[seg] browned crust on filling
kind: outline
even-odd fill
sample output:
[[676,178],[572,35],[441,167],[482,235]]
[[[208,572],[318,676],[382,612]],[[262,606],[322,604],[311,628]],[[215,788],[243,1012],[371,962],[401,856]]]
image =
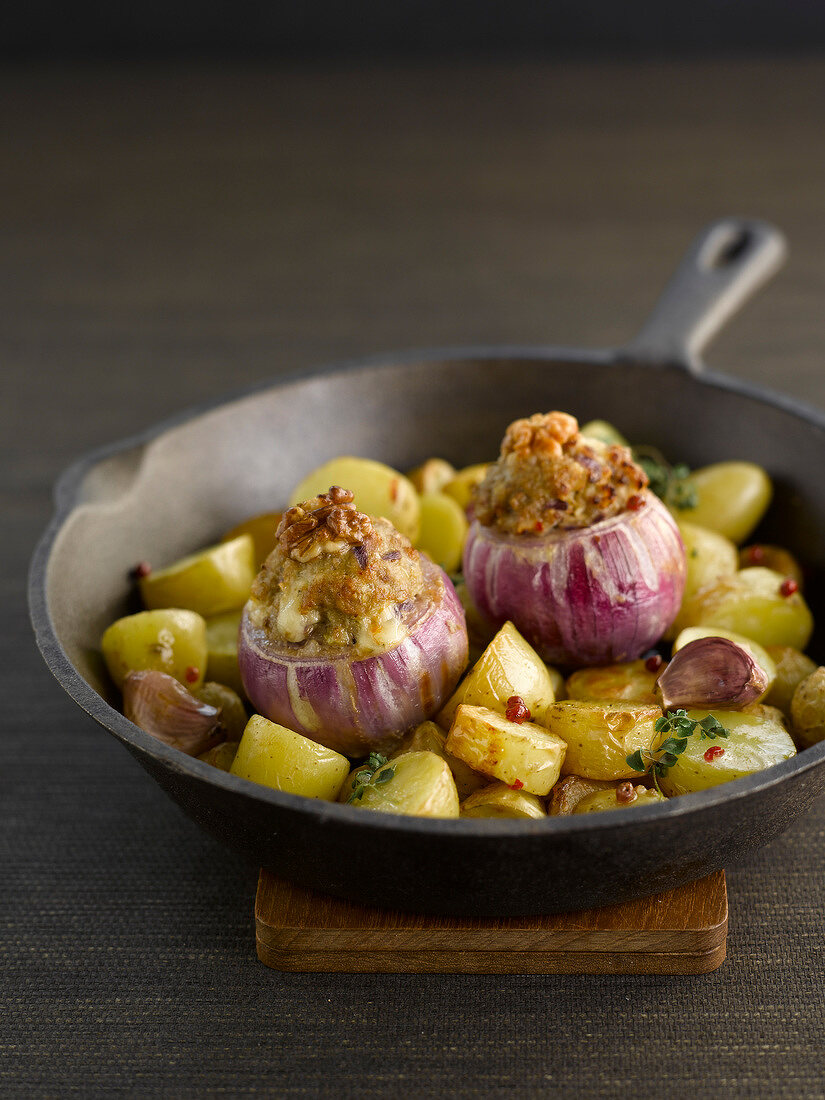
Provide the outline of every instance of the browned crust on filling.
[[633,460],[629,449],[618,445],[608,446],[580,435],[576,419],[568,414],[556,411],[515,421],[508,428],[502,442],[500,455],[474,493],[473,502],[474,515],[483,525],[494,527],[506,534],[539,535],[558,528],[584,527],[639,505],[639,495],[648,485],[647,475]]

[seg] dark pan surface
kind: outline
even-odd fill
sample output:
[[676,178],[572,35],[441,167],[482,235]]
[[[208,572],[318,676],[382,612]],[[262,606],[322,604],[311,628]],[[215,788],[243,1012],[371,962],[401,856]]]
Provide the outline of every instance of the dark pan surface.
[[[45,659],[63,686],[95,719],[116,735],[192,818],[254,862],[310,887],[368,903],[445,914],[518,914],[579,908],[649,893],[715,870],[775,837],[825,786],[825,744],[745,781],[631,812],[529,822],[416,819],[383,815],[297,798],[247,783],[167,748],[135,727],[116,710],[97,650],[102,629],[129,608],[127,571],[140,558],[163,563],[208,542],[246,515],[280,506],[301,474],[331,456],[356,452],[404,469],[435,453],[462,465],[494,456],[503,430],[513,418],[541,409],[564,408],[584,420],[598,416],[613,420],[634,441],[652,443],[693,465],[728,458],[748,458],[768,466],[776,485],[776,499],[763,534],[790,547],[815,570],[825,570],[825,483],[819,474],[825,457],[825,418],[813,409],[731,380],[696,372],[695,351],[687,340],[720,304],[719,289],[678,325],[667,299],[635,347],[625,353],[519,349],[427,353],[351,366],[255,391],[84,459],[58,485],[57,512],[34,557],[30,589],[33,621]],[[670,347],[654,329],[670,313],[665,332],[681,331],[682,345]],[[815,617],[825,621],[817,587],[810,596]],[[754,272],[753,258],[739,265],[740,297],[742,272]]]

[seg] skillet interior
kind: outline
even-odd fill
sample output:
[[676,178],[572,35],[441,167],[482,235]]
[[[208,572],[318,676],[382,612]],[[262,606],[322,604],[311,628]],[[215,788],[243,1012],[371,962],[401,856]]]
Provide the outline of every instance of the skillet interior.
[[[678,366],[651,366],[609,354],[495,350],[487,353],[434,354],[361,366],[282,384],[229,402],[77,467],[64,481],[57,516],[37,553],[32,572],[32,614],[45,657],[62,684],[98,721],[116,734],[192,817],[249,858],[295,881],[353,900],[433,913],[502,915],[581,908],[641,895],[689,880],[739,858],[782,831],[825,785],[825,745],[748,780],[631,813],[534,822],[436,821],[394,817],[312,802],[255,787],[156,743],[106,703],[111,692],[97,652],[101,631],[129,607],[126,573],[138,558],[164,563],[212,539],[248,514],[279,507],[302,473],[330,457],[347,452],[382,459],[402,470],[435,453],[462,465],[494,456],[504,428],[514,417],[552,408],[613,420],[632,440],[657,444],[669,455],[694,465],[727,458],[746,458],[769,466],[777,494],[763,535],[787,545],[816,570],[825,571],[825,482],[819,475],[825,453],[825,418],[795,403],[729,380],[697,376]],[[815,586],[811,598],[814,616],[825,622],[821,597]]]

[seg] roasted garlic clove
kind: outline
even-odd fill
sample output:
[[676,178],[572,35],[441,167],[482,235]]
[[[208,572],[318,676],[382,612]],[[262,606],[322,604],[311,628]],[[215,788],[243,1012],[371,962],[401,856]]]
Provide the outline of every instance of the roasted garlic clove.
[[697,638],[677,651],[657,681],[656,687],[664,711],[679,708],[740,708],[761,698],[768,688],[768,676],[745,648],[726,638],[718,637]]
[[220,727],[221,709],[199,700],[178,681],[163,672],[148,670],[128,673],[123,685],[124,714],[127,718],[159,740],[193,756],[201,755],[225,738],[225,733]]

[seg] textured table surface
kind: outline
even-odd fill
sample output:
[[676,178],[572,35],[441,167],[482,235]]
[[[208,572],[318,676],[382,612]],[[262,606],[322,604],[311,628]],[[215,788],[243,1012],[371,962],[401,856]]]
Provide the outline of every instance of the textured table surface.
[[617,344],[633,334],[697,228],[720,214],[749,213],[777,222],[790,237],[790,265],[712,347],[712,365],[825,405],[825,62],[445,67],[369,70],[163,69],[0,71],[0,340],[4,534],[2,669],[4,704],[0,777],[0,1093],[12,1096],[124,1094],[330,1096],[817,1096],[825,1089],[823,946],[825,803],[816,804],[782,839],[730,873],[729,959],[719,973],[697,978],[279,975],[256,962],[253,917],[255,874],[190,824],[120,747],[80,712],[50,678],[32,642],[22,590],[30,551],[49,514],[51,484],[63,466],[80,454],[205,399],[305,366],[406,346],[496,343]]

